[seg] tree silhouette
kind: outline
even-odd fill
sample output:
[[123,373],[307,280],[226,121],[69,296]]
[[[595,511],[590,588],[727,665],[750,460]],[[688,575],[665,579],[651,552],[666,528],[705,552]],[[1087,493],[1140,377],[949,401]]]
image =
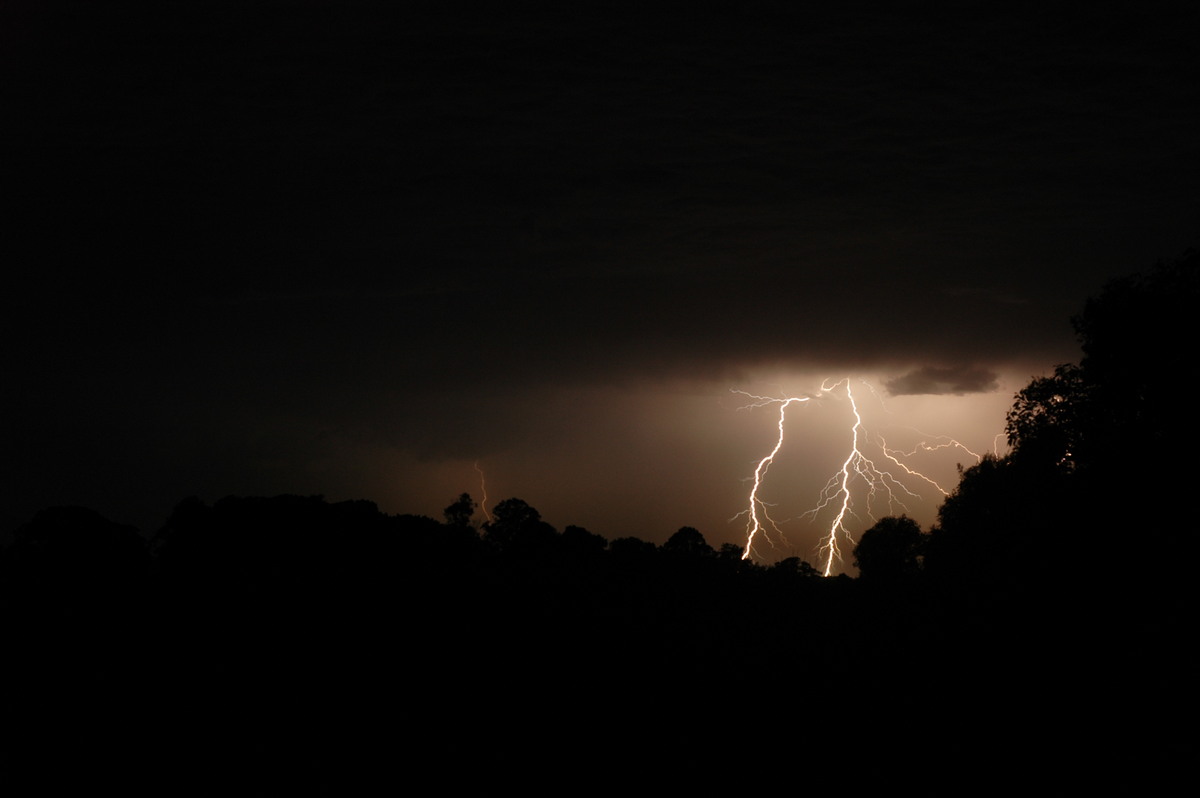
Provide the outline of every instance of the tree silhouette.
[[1047,460],[1055,466],[1105,471],[1131,457],[1140,459],[1160,455],[1171,449],[1177,440],[1180,352],[1197,341],[1193,316],[1200,297],[1200,253],[1190,251],[1176,261],[1159,263],[1153,270],[1110,281],[1097,296],[1088,300],[1082,313],[1071,320],[1084,354],[1078,365],[1068,364],[1057,367],[1053,376],[1035,379],[1019,393],[1007,419],[1006,431],[1015,457]]
[[1056,367],[1053,377],[1037,377],[1017,394],[1006,419],[1006,433],[1015,455],[1024,461],[1065,471],[1073,470],[1081,458],[1088,459],[1087,420],[1090,410],[1089,389],[1080,366],[1064,364]]
[[1056,577],[1076,564],[1066,553],[1079,545],[1069,517],[1077,510],[1070,498],[1071,486],[1063,472],[1050,468],[1033,467],[1014,457],[985,456],[980,463],[962,472],[959,484],[938,510],[938,519],[925,548],[924,570],[939,581],[967,591],[995,593],[1019,582]]
[[510,498],[500,502],[493,508],[491,521],[483,525],[487,540],[502,550],[527,550],[540,548],[549,544],[558,535],[554,528],[541,520],[540,512],[519,498]]
[[895,581],[915,575],[919,570],[926,537],[916,522],[906,516],[884,517],[863,533],[853,551],[855,565],[864,579],[882,581]]
[[693,557],[710,557],[716,553],[698,530],[689,526],[684,526],[675,532],[662,546],[664,552],[674,555]]
[[135,528],[110,521],[94,511],[80,507],[55,507],[40,511],[31,521],[16,530],[14,544],[5,554],[2,581],[7,598],[31,618],[38,617],[48,624],[83,618],[112,620],[128,611],[138,601],[143,601],[152,562],[146,544]]
[[444,509],[443,514],[447,524],[452,527],[461,528],[468,527],[477,505],[468,493],[463,492],[456,501]]
[[1182,382],[1180,352],[1190,352],[1197,342],[1193,316],[1200,299],[1200,253],[1190,251],[1176,261],[1160,263],[1152,270],[1111,281],[1072,321],[1084,353],[1078,365],[1059,365],[1052,377],[1035,379],[1017,395],[1006,425],[1014,463],[1052,482],[1051,471],[1070,475],[1070,481],[1059,484],[1059,506],[1071,504],[1071,515],[1054,521],[1088,537],[1088,544],[1073,554],[1094,569],[1131,534],[1150,529],[1176,551],[1172,563],[1193,562],[1195,541],[1183,532],[1187,527],[1180,499],[1190,493],[1188,469],[1176,467],[1180,443]]
[[568,525],[563,531],[561,537],[564,550],[580,556],[597,556],[607,549],[608,542],[603,536],[593,533],[582,527],[575,525]]
[[1079,363],[1058,365],[1052,376],[1035,378],[1017,394],[1005,422],[1011,453],[1004,457],[988,457],[963,473],[957,489],[942,503],[925,562],[928,572],[978,591],[1038,582],[1044,590],[1052,580],[1062,585],[1107,579],[1115,557],[1132,546],[1143,553],[1165,544],[1174,554],[1162,564],[1171,569],[1195,567],[1195,544],[1181,502],[1190,492],[1188,468],[1178,466],[1180,404],[1179,351],[1190,351],[1197,339],[1191,317],[1200,299],[1200,256],[1192,250],[1176,261],[1158,264],[1153,270],[1109,282],[1072,321],[1084,353]]
[[786,575],[808,579],[821,577],[821,571],[799,557],[788,557],[774,564],[770,570],[773,575]]

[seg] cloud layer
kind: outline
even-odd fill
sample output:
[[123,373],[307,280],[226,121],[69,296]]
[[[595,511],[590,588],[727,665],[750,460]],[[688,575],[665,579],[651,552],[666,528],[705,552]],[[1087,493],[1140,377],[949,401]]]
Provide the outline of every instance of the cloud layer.
[[[1103,282],[1195,244],[1194,189],[1200,178],[1194,135],[1200,85],[1189,80],[1196,10],[1121,20],[1044,11],[1035,19],[975,6],[924,18],[880,2],[813,8],[770,3],[724,15],[695,9],[687,18],[607,3],[537,14],[390,3],[251,4],[231,26],[225,3],[180,2],[132,20],[86,4],[44,2],[0,19],[0,103],[11,117],[2,154],[5,285],[0,301],[7,346],[0,365],[15,386],[2,421],[13,448],[3,480],[32,505],[185,494],[199,489],[260,491],[366,473],[364,484],[387,484],[388,451],[425,465],[514,451],[529,465],[568,438],[580,458],[635,451],[671,422],[669,405],[635,427],[606,402],[609,392],[667,394],[691,383],[722,390],[752,374],[880,372],[893,394],[983,394],[1013,367],[1069,361],[1077,355],[1068,319]],[[677,477],[685,487],[707,484],[692,471]],[[694,430],[698,441],[722,421],[709,419]]]
[[972,366],[944,367],[927,366],[912,371],[893,379],[885,381],[884,386],[891,395],[923,395],[930,394],[941,395],[948,394],[959,395],[995,391],[998,386],[997,374],[989,369]]

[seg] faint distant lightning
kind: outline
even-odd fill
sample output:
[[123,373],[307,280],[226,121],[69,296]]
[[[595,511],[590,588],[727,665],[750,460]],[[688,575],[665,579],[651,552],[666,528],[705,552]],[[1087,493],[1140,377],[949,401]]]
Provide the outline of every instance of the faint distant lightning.
[[480,479],[480,484],[482,496],[480,506],[488,523],[491,523],[493,520],[487,507],[487,494],[486,481],[484,473],[477,459],[474,463],[474,469],[478,472]]
[[[908,512],[903,498],[921,498],[901,481],[901,477],[921,479],[946,496],[947,491],[933,479],[905,464],[900,458],[912,456],[919,451],[928,452],[957,447],[979,459],[978,455],[956,440],[943,436],[934,437],[934,445],[923,441],[910,452],[889,448],[882,435],[869,436],[865,426],[848,377],[831,384],[827,380],[816,394],[786,397],[766,397],[738,390],[732,391],[754,400],[740,409],[752,409],[778,404],[777,436],[773,448],[756,466],[746,509],[734,517],[746,516],[747,532],[742,559],[752,557],[757,539],[762,538],[772,545],[770,532],[783,538],[783,533],[768,512],[767,505],[759,494],[768,471],[784,444],[786,414],[789,406],[830,396],[843,385],[853,420],[850,426],[850,448],[842,464],[822,489],[817,505],[801,516],[815,520],[818,513],[830,507],[836,507],[835,515],[817,548],[824,562],[822,570],[825,576],[831,576],[836,563],[843,562],[842,543],[853,544],[854,540],[847,526],[849,517],[857,517],[853,497],[856,483],[862,483],[866,492],[864,512],[870,519],[876,520],[872,508],[875,503],[886,500],[889,512]],[[882,469],[863,453],[863,446],[868,442],[874,444],[899,471],[895,473]]]

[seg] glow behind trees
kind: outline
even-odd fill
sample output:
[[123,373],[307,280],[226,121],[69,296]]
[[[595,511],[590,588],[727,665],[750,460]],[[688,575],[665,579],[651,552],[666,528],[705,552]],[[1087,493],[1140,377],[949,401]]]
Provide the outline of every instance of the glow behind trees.
[[[945,497],[949,492],[934,480],[906,464],[903,459],[920,452],[932,452],[944,449],[960,448],[979,460],[978,455],[954,439],[939,435],[937,443],[920,442],[908,452],[890,448],[881,434],[871,435],[866,428],[853,393],[851,379],[847,377],[831,384],[826,380],[815,394],[785,397],[771,397],[733,391],[754,400],[738,409],[749,410],[772,405],[778,406],[777,436],[771,451],[759,461],[755,469],[746,508],[735,517],[746,516],[746,537],[742,556],[744,560],[755,555],[757,545],[765,540],[772,546],[772,536],[785,541],[785,534],[768,510],[769,505],[759,495],[771,466],[784,446],[788,408],[794,404],[843,399],[849,404],[852,418],[848,431],[848,450],[840,467],[830,478],[821,491],[816,505],[801,515],[813,521],[826,508],[836,508],[835,514],[817,548],[823,575],[831,576],[836,565],[843,562],[843,546],[853,545],[854,539],[847,525],[850,518],[859,518],[856,507],[861,506],[863,514],[873,522],[878,520],[874,510],[884,501],[889,514],[909,511],[904,499],[917,499],[921,497],[904,480],[928,483]],[[890,470],[880,467],[862,451],[867,442],[872,442],[896,469]]]

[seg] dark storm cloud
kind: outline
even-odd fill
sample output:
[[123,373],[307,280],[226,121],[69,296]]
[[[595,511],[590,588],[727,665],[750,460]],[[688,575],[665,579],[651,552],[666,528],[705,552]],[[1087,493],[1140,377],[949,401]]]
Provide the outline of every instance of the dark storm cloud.
[[[369,3],[330,17],[290,9],[285,26],[264,3],[237,32],[225,31],[196,5],[184,21],[200,32],[163,47],[152,29],[66,41],[49,62],[79,47],[91,70],[68,76],[71,100],[54,105],[57,169],[38,182],[45,210],[59,215],[70,234],[38,242],[68,259],[104,251],[127,291],[227,297],[324,292],[338,309],[349,291],[373,314],[379,296],[425,297],[438,310],[467,294],[456,320],[528,360],[558,348],[635,367],[686,348],[720,359],[882,359],[938,341],[965,358],[1003,338],[1023,350],[1078,306],[1081,268],[1109,243],[1081,239],[1069,251],[1046,245],[1046,230],[1072,236],[1082,217],[1115,213],[1108,201],[1148,179],[1139,146],[1170,159],[1191,146],[1157,101],[1171,67],[1171,56],[1106,39],[1105,26],[1087,20],[1056,32],[1054,19],[1039,18],[1036,34],[1004,16],[974,12],[923,20],[876,7],[848,21],[829,11],[797,14],[768,3],[756,16],[678,18],[649,8],[628,19],[618,9],[553,15],[404,13]],[[405,340],[431,350],[462,340],[448,356],[464,357],[473,335],[441,334],[435,319]],[[989,301],[951,301],[953,295],[1022,297],[1002,320]],[[89,292],[113,270],[74,268],[71,276]],[[1172,170],[1175,195],[1185,197],[1186,174]],[[879,308],[883,293],[899,299],[902,312]],[[1022,236],[996,235],[995,219]]]
[[[0,174],[8,289],[0,299],[8,347],[3,365],[22,392],[4,423],[21,426],[28,456],[14,453],[6,484],[32,496],[76,450],[117,449],[157,480],[165,460],[235,461],[238,446],[303,460],[300,441],[344,434],[437,459],[530,445],[549,410],[547,389],[698,378],[727,383],[752,368],[908,367],[912,363],[973,363],[984,372],[1014,361],[1060,363],[1075,357],[1069,317],[1106,280],[1194,244],[1194,187],[1200,174],[1193,132],[1200,84],[1186,80],[1195,10],[1119,19],[1041,9],[1036,19],[976,5],[923,17],[882,2],[814,8],[771,2],[725,14],[694,9],[684,18],[641,4],[572,4],[547,12],[361,1],[342,3],[169,3],[152,14],[114,15],[108,3],[5,3],[0,28],[0,103],[8,112]],[[79,481],[100,492],[112,470],[98,453],[79,462]],[[982,386],[914,372],[896,390]]]
[[995,391],[998,386],[997,374],[988,369],[973,366],[941,367],[930,366],[917,369],[899,377],[883,382],[886,389],[892,396],[907,395],[950,394],[957,395]]

